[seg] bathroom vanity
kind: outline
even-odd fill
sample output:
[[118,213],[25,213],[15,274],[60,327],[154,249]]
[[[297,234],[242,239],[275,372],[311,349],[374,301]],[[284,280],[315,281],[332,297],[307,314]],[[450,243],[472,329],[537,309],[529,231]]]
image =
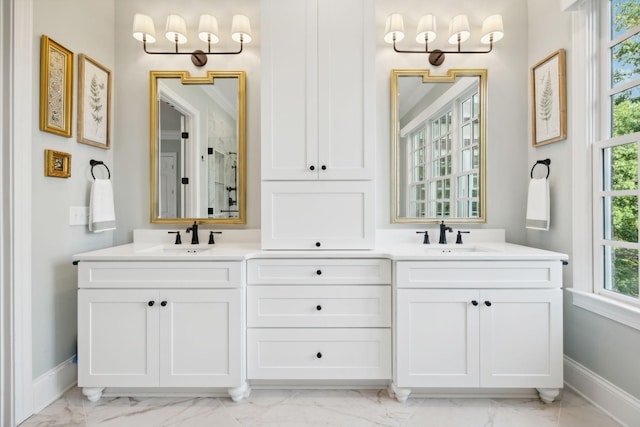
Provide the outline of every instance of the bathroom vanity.
[[374,251],[266,251],[255,241],[229,243],[226,230],[215,245],[174,245],[165,230],[155,230],[155,242],[135,240],[129,244],[74,256],[78,266],[78,384],[90,401],[99,399],[105,387],[118,396],[152,390],[157,393],[226,391],[235,402],[249,395],[251,385],[265,387],[315,386],[384,387],[401,402],[412,393],[417,395],[452,392],[509,394],[509,390],[537,389],[543,402],[552,402],[563,385],[562,360],[562,254],[495,241],[444,245],[422,245],[414,230],[398,232],[402,239],[381,241]]

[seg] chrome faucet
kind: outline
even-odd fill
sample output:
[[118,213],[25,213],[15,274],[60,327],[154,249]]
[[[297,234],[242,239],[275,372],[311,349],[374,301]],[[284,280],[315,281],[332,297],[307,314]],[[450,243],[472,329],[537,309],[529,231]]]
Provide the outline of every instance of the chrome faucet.
[[446,234],[447,230],[449,232],[453,232],[453,230],[450,226],[446,226],[443,221],[441,221],[440,228],[439,244],[447,244]]
[[188,233],[192,233],[191,245],[192,244],[199,244],[198,230],[198,226],[196,221],[194,221],[193,225],[187,228],[186,231]]

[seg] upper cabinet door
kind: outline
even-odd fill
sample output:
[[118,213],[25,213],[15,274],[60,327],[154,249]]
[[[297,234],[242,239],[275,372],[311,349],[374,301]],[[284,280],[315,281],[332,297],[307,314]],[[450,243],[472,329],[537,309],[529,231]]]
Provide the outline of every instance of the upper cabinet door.
[[262,180],[314,180],[373,179],[373,167],[375,144],[375,82],[374,78],[375,48],[373,3],[366,0],[268,0],[268,7],[262,7],[262,86]]

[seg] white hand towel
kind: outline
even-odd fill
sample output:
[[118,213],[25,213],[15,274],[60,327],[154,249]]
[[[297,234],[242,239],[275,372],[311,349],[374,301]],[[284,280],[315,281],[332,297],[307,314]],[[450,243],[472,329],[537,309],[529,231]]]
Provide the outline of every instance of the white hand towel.
[[101,232],[109,230],[115,230],[116,226],[112,184],[109,179],[95,179],[92,184],[90,196],[89,221],[89,230],[95,232]]
[[529,186],[528,193],[526,223],[526,228],[540,230],[548,231],[550,223],[550,195],[548,179],[544,178],[538,179],[531,179]]

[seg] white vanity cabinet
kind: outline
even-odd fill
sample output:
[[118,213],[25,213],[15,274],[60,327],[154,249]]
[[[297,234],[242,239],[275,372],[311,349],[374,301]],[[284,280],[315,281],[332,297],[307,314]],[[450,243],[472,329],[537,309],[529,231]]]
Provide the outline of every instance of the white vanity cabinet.
[[244,326],[243,319],[242,262],[116,262],[81,262],[79,266],[78,316],[78,384],[89,399],[94,401],[99,399],[105,387],[123,388],[154,387],[197,387],[226,388],[234,400],[241,400],[248,392],[244,374]]
[[389,259],[333,259],[319,258],[287,259],[252,259],[247,262],[247,373],[250,380],[265,380],[278,383],[290,380],[351,380],[355,384],[359,380],[387,380],[391,378],[391,267]]
[[361,180],[374,178],[375,122],[375,20],[373,2],[366,0],[263,0],[267,5],[262,8],[261,80],[262,118],[262,180]]
[[396,263],[395,345],[396,354],[393,391],[399,400],[405,400],[413,388],[537,388],[543,401],[552,402],[563,385],[562,360],[562,301],[560,261],[463,261],[408,261]]

